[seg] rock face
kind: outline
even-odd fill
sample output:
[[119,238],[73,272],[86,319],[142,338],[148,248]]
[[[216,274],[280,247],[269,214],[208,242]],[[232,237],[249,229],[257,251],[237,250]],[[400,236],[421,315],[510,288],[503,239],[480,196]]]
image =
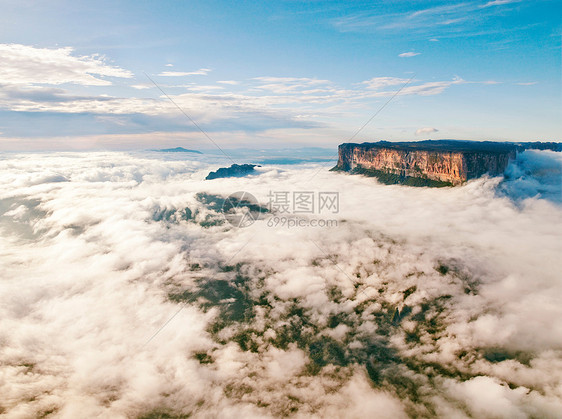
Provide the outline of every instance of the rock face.
[[439,141],[427,141],[392,143],[383,141],[375,143],[366,143],[360,144],[346,143],[339,145],[339,157],[337,165],[333,170],[347,171],[355,173],[361,173],[374,176],[384,183],[400,183],[416,186],[443,186],[458,185],[470,179],[479,177],[486,173],[492,176],[502,175],[510,160],[515,158],[517,148],[515,144],[504,143],[441,140]]
[[242,177],[255,172],[255,167],[259,167],[259,165],[251,164],[244,164],[240,165],[234,164],[227,168],[219,168],[216,172],[211,172],[207,175],[206,180],[218,179],[219,178],[238,177]]

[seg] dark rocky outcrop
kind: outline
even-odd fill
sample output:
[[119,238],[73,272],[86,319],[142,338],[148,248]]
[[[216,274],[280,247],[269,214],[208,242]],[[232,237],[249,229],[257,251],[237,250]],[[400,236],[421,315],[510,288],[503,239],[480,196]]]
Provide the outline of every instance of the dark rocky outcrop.
[[205,180],[210,180],[219,178],[236,177],[242,177],[255,171],[255,167],[259,167],[259,165],[251,164],[244,164],[240,165],[234,164],[227,168],[219,168],[217,171],[209,173]]

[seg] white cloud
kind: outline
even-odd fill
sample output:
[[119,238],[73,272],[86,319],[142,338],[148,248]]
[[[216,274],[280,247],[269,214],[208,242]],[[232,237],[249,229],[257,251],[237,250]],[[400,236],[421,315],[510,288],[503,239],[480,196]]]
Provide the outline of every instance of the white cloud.
[[452,382],[447,382],[450,387],[449,393],[452,397],[463,402],[469,409],[471,414],[476,417],[485,417],[483,416],[518,418],[523,419],[528,418],[524,408],[520,403],[526,398],[527,389],[521,389],[518,391],[510,391],[509,387],[504,383],[489,377],[482,376],[478,376],[462,383]]
[[361,83],[366,84],[368,89],[377,90],[383,87],[403,85],[408,82],[408,79],[403,78],[391,77],[376,77]]
[[416,136],[420,135],[424,135],[434,133],[439,131],[435,128],[431,127],[423,127],[418,129],[417,129],[415,133]]
[[515,83],[518,85],[527,86],[534,85],[538,83],[537,81],[534,81],[530,82],[521,82]]
[[[330,80],[301,77],[270,77],[264,76],[245,81],[242,87],[230,91],[229,86],[237,86],[238,82],[230,80],[219,81],[216,85],[180,84],[160,84],[172,99],[183,109],[199,122],[206,123],[230,120],[247,130],[262,131],[278,129],[282,122],[287,124],[287,129],[333,125],[335,119],[349,112],[350,106],[356,106],[374,98],[392,96],[400,89],[399,95],[436,95],[453,85],[466,82],[458,78],[451,81],[423,82],[414,79],[404,87],[409,80],[401,77],[375,77],[366,81],[347,86],[339,86]],[[122,122],[122,115],[137,115],[135,121],[130,117],[132,130],[139,129],[140,123],[157,126],[156,131],[162,131],[164,126],[169,126],[172,133],[180,128],[169,124],[170,117],[178,120],[178,111],[165,96],[159,94],[150,83],[136,83],[128,85],[134,89],[156,92],[150,98],[145,94],[138,97],[118,97],[109,95],[75,94],[69,90],[29,84],[5,86],[0,92],[0,108],[16,112],[47,112],[72,114],[119,115]],[[126,123],[111,124],[111,129],[126,130]],[[201,69],[190,74],[204,74],[210,69]],[[160,75],[187,74],[176,72],[165,72]],[[104,118],[105,123],[116,119]],[[94,130],[80,134],[86,136]]]
[[398,56],[403,58],[408,57],[413,57],[419,55],[420,55],[420,53],[414,52],[406,52],[398,55]]
[[203,68],[200,69],[195,71],[189,72],[167,71],[162,72],[158,74],[158,76],[169,77],[178,77],[196,75],[208,75],[209,72],[211,72],[211,69]]
[[98,55],[84,56],[76,56],[72,47],[49,49],[17,44],[0,44],[0,60],[2,64],[0,68],[0,79],[3,84],[20,84],[27,85],[50,84],[57,85],[67,83],[98,86],[107,86],[112,84],[110,80],[101,77],[131,78],[133,74],[129,71],[108,64],[104,57]]
[[[368,94],[369,96],[376,97],[392,96],[396,94],[400,96],[411,95],[428,96],[440,94],[448,88],[453,85],[466,83],[467,82],[460,78],[456,78],[450,81],[429,82],[418,84],[411,84],[405,85],[408,80],[406,79],[390,78],[386,82],[384,79],[379,82],[376,77],[371,84],[373,89],[375,92]],[[401,89],[397,94],[397,90],[390,90],[378,91],[382,87],[393,85],[397,87],[398,84],[402,84]]]
[[466,82],[459,78],[457,78],[451,81],[429,82],[418,85],[408,86],[403,89],[400,93],[400,95],[405,95],[414,94],[424,96],[440,94],[446,89],[453,85],[458,84],[462,84]]
[[308,93],[315,93],[328,92],[332,83],[328,80],[324,80],[311,78],[276,77],[257,77],[253,79],[260,83],[254,88],[270,91],[277,94],[297,94],[305,92]]
[[48,112],[71,113],[120,114],[141,113],[149,115],[155,115],[169,113],[171,107],[163,101],[158,99],[123,98],[104,96],[76,96],[65,90],[54,90],[46,88],[35,88],[31,89],[1,89],[0,94],[0,108],[8,109],[17,112]]
[[136,89],[139,90],[143,90],[152,88],[156,87],[152,84],[144,83],[139,84],[131,85],[131,87]]
[[494,0],[488,2],[482,6],[481,7],[483,8],[508,4],[520,2],[522,0]]
[[439,42],[439,39],[435,38],[432,38],[428,40],[431,42]]
[[[158,414],[224,417],[264,417],[290,415],[330,417],[412,417],[432,412],[441,417],[487,416],[556,417],[562,406],[559,384],[562,379],[560,305],[559,259],[562,207],[534,196],[514,203],[517,194],[502,195],[500,179],[483,178],[455,188],[431,189],[380,185],[373,179],[330,172],[314,167],[263,166],[259,176],[206,181],[203,176],[224,163],[204,155],[192,161],[147,153],[100,153],[16,154],[0,161],[0,268],[9,281],[0,281],[0,374],[0,406],[6,416],[36,417],[54,409],[60,417],[139,417]],[[240,231],[207,224],[215,213],[195,198],[197,192],[225,195],[238,190],[247,190],[266,203],[271,190],[338,191],[340,200],[339,228],[272,229],[264,219]],[[544,185],[537,176],[560,166],[560,153],[524,152],[521,160],[537,165],[520,170],[532,178],[522,189]],[[149,337],[170,319],[161,332],[147,344]],[[185,298],[182,311],[172,297]],[[191,208],[193,219],[186,219],[185,207]]]
[[418,10],[413,12],[395,13],[386,15],[377,13],[369,12],[358,13],[336,19],[334,23],[337,28],[344,31],[363,31],[371,29],[382,30],[410,30],[426,28],[443,27],[455,23],[459,23],[467,20],[467,14],[480,8],[472,3],[457,3],[436,6]]
[[166,67],[173,67],[174,65],[170,63],[165,64]]
[[[407,33],[409,37],[417,36],[421,39],[427,39],[427,37],[434,37],[432,39],[442,38],[450,36],[461,36],[465,37],[481,34],[481,20],[491,19],[495,17],[495,6],[519,2],[511,0],[497,0],[482,4],[476,1],[453,2],[424,8],[419,10],[396,13],[383,13],[375,7],[370,10],[352,13],[337,18],[332,21],[333,26],[342,32],[361,32],[365,33],[380,32],[402,32]],[[525,30],[523,26],[513,30]]]
[[224,86],[208,85],[195,85],[193,86],[188,86],[187,88],[192,91],[205,92],[220,90],[224,90]]

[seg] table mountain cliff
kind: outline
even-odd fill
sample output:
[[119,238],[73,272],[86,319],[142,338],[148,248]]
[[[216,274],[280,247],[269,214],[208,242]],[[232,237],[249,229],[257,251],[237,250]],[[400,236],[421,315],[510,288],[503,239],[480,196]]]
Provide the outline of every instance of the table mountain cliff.
[[338,164],[331,170],[365,174],[377,177],[382,183],[393,184],[397,183],[415,186],[449,186],[462,184],[468,180],[487,174],[494,176],[502,175],[510,161],[515,158],[517,152],[531,148],[561,151],[561,145],[557,143],[513,143],[484,141],[426,140],[414,142],[393,142],[381,141],[374,143],[345,143],[340,145]]

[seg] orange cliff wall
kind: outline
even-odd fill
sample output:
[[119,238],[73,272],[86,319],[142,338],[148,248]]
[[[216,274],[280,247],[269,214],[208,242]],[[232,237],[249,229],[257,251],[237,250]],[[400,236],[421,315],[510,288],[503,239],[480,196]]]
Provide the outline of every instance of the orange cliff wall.
[[469,179],[479,177],[486,173],[495,176],[502,174],[507,166],[509,160],[515,156],[515,152],[488,152],[433,150],[407,150],[377,146],[372,146],[368,144],[341,144],[339,148],[339,159],[336,168],[340,170],[349,171],[357,168],[380,171],[409,177],[430,179],[457,185],[461,184]]

